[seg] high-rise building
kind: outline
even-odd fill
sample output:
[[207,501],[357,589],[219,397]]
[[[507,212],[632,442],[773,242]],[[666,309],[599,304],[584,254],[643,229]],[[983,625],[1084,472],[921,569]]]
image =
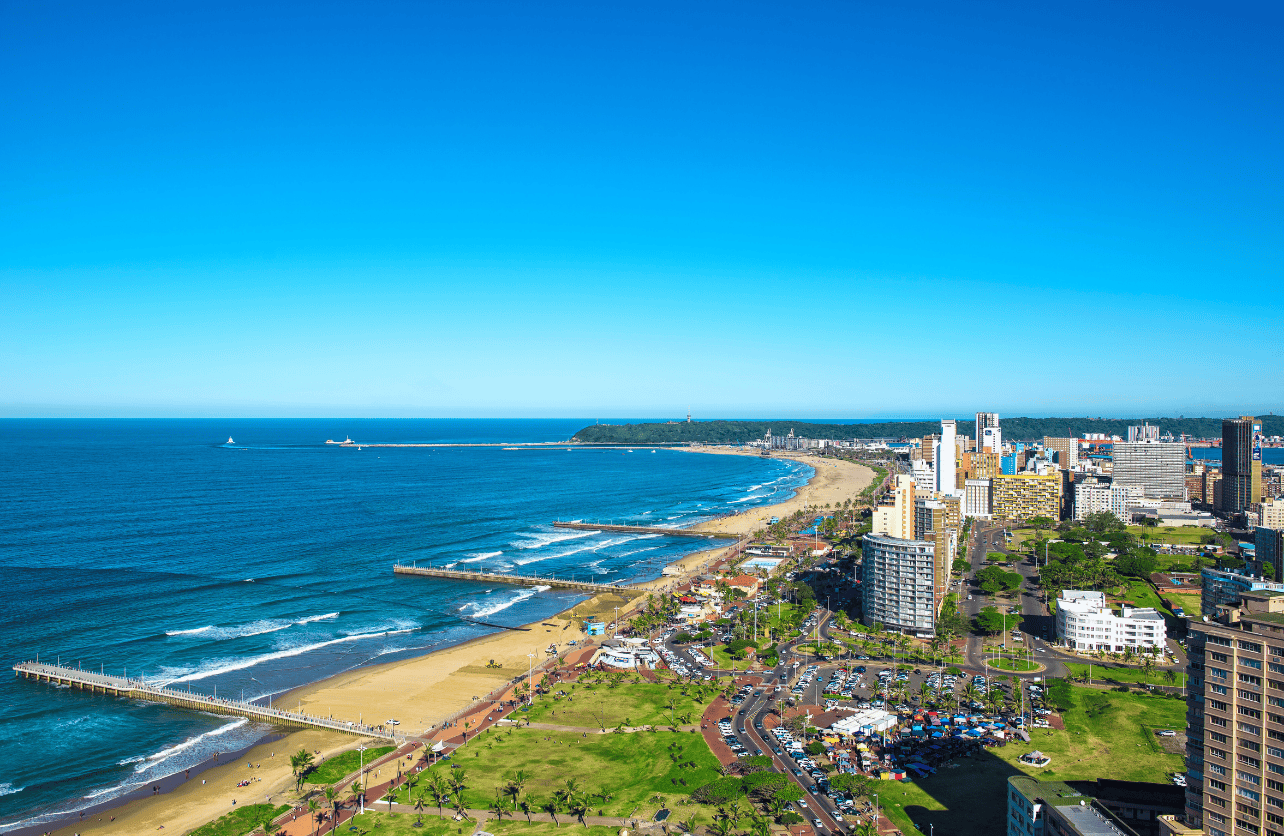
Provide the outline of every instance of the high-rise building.
[[[1008,777],[1007,836],[1158,836],[1166,832],[1155,827],[1166,818],[1170,820],[1184,811],[1184,790],[1169,784],[1104,779],[1065,782],[1037,779],[1021,774]],[[1203,836],[1197,831],[1181,829],[1182,836]]]
[[984,519],[990,519],[992,514],[991,507],[991,481],[988,477],[983,479],[969,479],[965,480],[963,511],[965,517]]
[[1050,454],[1054,452],[1058,455],[1057,462],[1059,468],[1069,470],[1078,467],[1078,440],[1074,438],[1063,438],[1043,437],[1044,450]]
[[1139,488],[1145,496],[1155,498],[1185,498],[1185,472],[1186,462],[1185,445],[1178,443],[1168,443],[1153,441],[1115,442],[1112,446],[1112,478],[1114,483],[1122,486]]
[[991,505],[993,518],[1007,520],[1023,520],[1038,516],[1045,516],[1055,520],[1060,518],[1062,499],[1062,479],[1059,473],[1044,475],[1019,473],[1011,476],[1003,475],[991,479]]
[[958,534],[961,529],[961,500],[956,497],[934,497],[916,496],[914,502],[914,540],[934,543],[934,583],[935,605],[938,609],[948,588],[949,576],[957,549]]
[[985,428],[981,439],[977,446],[977,450],[988,452],[997,455],[1001,455],[1002,451],[1002,433],[1001,428],[996,426]]
[[1284,580],[1284,565],[1281,561],[1284,557],[1284,530],[1259,525],[1255,530],[1255,547],[1254,564],[1259,567],[1263,577],[1278,581]]
[[999,413],[977,412],[975,416],[975,436],[977,450],[990,450],[990,452],[1001,452],[1001,447],[996,449],[987,447],[987,429],[993,430],[990,439],[1001,441]]
[[1262,426],[1259,420],[1250,416],[1242,416],[1237,419],[1227,419],[1223,421],[1222,456],[1222,503],[1220,510],[1230,513],[1245,512],[1251,504],[1261,500],[1262,440]]
[[1001,455],[986,451],[963,453],[960,458],[960,471],[957,478],[962,481],[970,479],[988,479],[1001,474]]
[[861,586],[864,624],[881,624],[885,628],[921,637],[934,636],[937,605],[935,590],[935,542],[908,540],[870,533],[862,537]]
[[872,533],[904,539],[913,539],[915,527],[915,482],[912,477],[902,474],[897,474],[891,487],[884,495],[879,505],[875,507],[872,517]]
[[951,419],[941,420],[942,430],[940,440],[936,444],[936,452],[934,456],[934,467],[936,475],[936,492],[946,496],[954,496],[959,494],[956,478],[958,451],[956,441],[956,421]]
[[1284,833],[1284,596],[1276,592],[1244,591],[1238,604],[1223,605],[1211,620],[1190,620],[1188,635],[1187,756],[1186,824],[1202,828],[1207,836]]

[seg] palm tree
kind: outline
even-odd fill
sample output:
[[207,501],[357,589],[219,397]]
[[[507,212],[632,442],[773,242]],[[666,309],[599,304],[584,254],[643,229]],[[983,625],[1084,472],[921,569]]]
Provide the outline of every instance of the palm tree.
[[556,827],[561,827],[557,817],[557,813],[559,809],[559,801],[557,795],[555,794],[537,802],[539,807],[544,811],[549,813]]
[[324,792],[324,796],[330,808],[332,820],[332,832],[337,823],[338,795],[333,786],[326,786]]
[[494,813],[498,821],[502,823],[503,816],[507,811],[504,794],[500,787],[494,787],[494,798],[488,805],[488,810]]
[[684,831],[688,834],[694,834],[696,828],[698,823],[698,813],[693,812],[685,819],[680,823]]
[[433,771],[429,776],[428,790],[439,809],[439,816],[441,815],[444,803],[450,799],[450,790],[447,782],[439,772]]
[[315,799],[309,798],[307,801],[307,809],[309,817],[314,819],[315,823],[314,824],[313,836],[315,836],[317,827],[320,822],[320,806]]
[[413,797],[414,808],[418,816],[417,823],[418,825],[422,825],[422,818],[426,803],[426,793],[420,792]]
[[519,805],[522,812],[528,817],[528,824],[531,824],[531,813],[533,808],[529,797],[520,799]]
[[259,825],[265,836],[272,836],[281,830],[282,826],[273,820],[274,814],[269,812],[266,819]]
[[364,800],[364,793],[361,785],[361,781],[359,778],[352,783],[351,790],[353,797],[352,802],[354,810],[356,810]]
[[300,749],[299,752],[291,756],[290,761],[293,772],[296,778],[296,792],[301,790],[304,776],[313,767],[313,755],[305,749]]
[[518,801],[528,777],[524,771],[520,770],[508,777],[504,787],[505,794],[512,797],[513,808],[514,812],[517,810]]

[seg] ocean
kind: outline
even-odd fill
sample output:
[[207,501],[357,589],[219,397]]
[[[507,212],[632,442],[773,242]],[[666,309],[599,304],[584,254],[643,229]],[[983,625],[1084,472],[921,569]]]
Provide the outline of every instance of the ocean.
[[[788,498],[813,472],[798,462],[656,450],[449,448],[339,448],[324,441],[481,443],[565,440],[590,421],[559,420],[4,420],[0,462],[0,557],[9,604],[0,610],[0,642],[6,665],[37,657],[234,697],[276,694],[361,665],[409,657],[490,632],[458,616],[514,625],[541,619],[583,598],[572,593],[392,576],[391,567],[402,562],[622,581],[654,578],[666,563],[708,544],[675,538],[555,530],[549,523],[559,519],[678,526]],[[41,823],[49,816],[101,802],[255,741],[268,730],[251,722],[49,687],[10,676],[0,681],[0,833]]]

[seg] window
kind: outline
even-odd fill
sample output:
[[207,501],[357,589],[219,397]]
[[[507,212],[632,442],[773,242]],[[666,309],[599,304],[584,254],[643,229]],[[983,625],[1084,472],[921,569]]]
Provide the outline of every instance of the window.
[[1241,672],[1238,675],[1238,681],[1242,683],[1252,685],[1257,687],[1261,687],[1262,681],[1261,677]]
[[1261,732],[1259,727],[1254,726],[1245,722],[1241,721],[1237,723],[1237,729],[1242,732],[1260,736]]
[[1217,694],[1224,695],[1228,695],[1228,690],[1226,686],[1223,686],[1214,684],[1210,684],[1210,688],[1212,692]]
[[1210,756],[1225,760],[1227,753],[1223,750],[1218,749],[1210,746],[1207,750]]
[[1260,761],[1250,756],[1240,753],[1238,757],[1239,761],[1256,769],[1260,767]]
[[1225,718],[1218,717],[1214,715],[1208,715],[1207,718],[1209,724],[1223,728],[1228,726],[1228,720]]
[[1257,776],[1250,773],[1241,772],[1237,774],[1240,781],[1256,786],[1260,786],[1260,780]]
[[1207,702],[1209,708],[1220,711],[1228,711],[1228,703],[1210,698]]
[[1226,768],[1222,766],[1214,764],[1209,764],[1209,768],[1212,773],[1219,775],[1226,775]]
[[1238,706],[1238,713],[1256,719],[1261,719],[1261,713],[1259,710],[1249,707],[1241,705],[1242,706]]
[[1262,663],[1258,660],[1244,658],[1239,659],[1240,665],[1258,670],[1262,670]]
[[1213,789],[1224,792],[1226,789],[1226,784],[1220,780],[1209,778],[1208,781],[1209,786]]
[[1262,647],[1260,644],[1243,640],[1238,640],[1238,649],[1250,651],[1256,653],[1261,653]]
[[1208,667],[1207,670],[1210,677],[1221,679],[1228,679],[1228,671],[1212,667]]
[[1260,802],[1260,793],[1256,791],[1248,789],[1244,787],[1236,787],[1236,794],[1240,796],[1256,802]]
[[1220,743],[1226,743],[1228,739],[1227,736],[1218,732],[1210,731],[1208,733],[1208,737],[1213,740]]
[[1237,694],[1240,699],[1248,701],[1260,703],[1262,700],[1261,695],[1253,692],[1246,691],[1242,689],[1237,689]]
[[1284,674],[1284,665],[1275,662],[1271,662],[1268,666],[1271,672]]
[[1228,662],[1228,656],[1225,654],[1209,651],[1208,656],[1214,661],[1224,663]]
[[1268,790],[1281,793],[1284,793],[1284,783],[1273,779],[1267,779],[1266,783]]

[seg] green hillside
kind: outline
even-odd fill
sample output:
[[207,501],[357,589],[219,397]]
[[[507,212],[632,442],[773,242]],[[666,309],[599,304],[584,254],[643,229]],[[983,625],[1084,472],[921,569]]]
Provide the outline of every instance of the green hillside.
[[[914,421],[850,424],[836,424],[781,420],[759,421],[716,421],[612,425],[606,424],[585,427],[573,437],[583,443],[616,444],[672,444],[676,443],[741,444],[763,437],[769,427],[773,435],[786,435],[792,430],[796,436],[842,440],[913,437],[939,432],[939,421]],[[1126,437],[1128,426],[1146,422],[1159,426],[1161,431],[1204,437],[1221,437],[1221,418],[1171,418],[1161,417],[1122,419],[1017,417],[1001,419],[1004,440],[1038,440],[1045,436],[1076,437],[1088,432]],[[1284,416],[1262,416],[1266,435],[1284,435]],[[960,434],[974,436],[974,417],[958,418]]]

